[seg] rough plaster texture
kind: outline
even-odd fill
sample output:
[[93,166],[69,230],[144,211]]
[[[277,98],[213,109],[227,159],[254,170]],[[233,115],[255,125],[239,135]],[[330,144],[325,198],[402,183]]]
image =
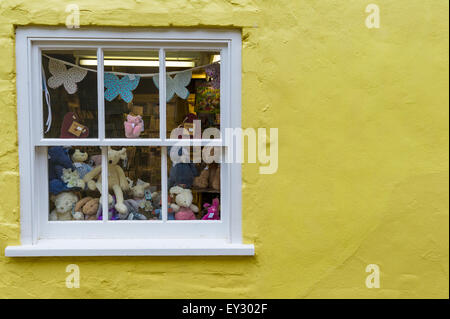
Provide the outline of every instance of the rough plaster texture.
[[[448,252],[449,248],[448,215],[448,0],[350,1],[313,0],[289,1],[215,0],[139,1],[123,0],[101,1],[82,0],[74,1],[46,0],[38,1],[0,0],[0,221],[0,297],[100,297],[178,297],[200,298],[205,297],[366,298],[448,297]],[[256,244],[256,257],[120,258],[36,258],[14,259],[4,257],[4,247],[19,243],[19,183],[17,139],[14,40],[14,28],[18,25],[65,25],[65,4],[76,2],[81,8],[81,28],[104,26],[169,27],[242,27],[243,41],[243,127],[279,127],[279,171],[273,175],[259,175],[257,164],[243,165],[243,221],[245,240]],[[381,9],[381,29],[368,29],[365,25],[365,6],[373,1]],[[372,262],[381,267],[381,289],[365,288],[365,266]],[[65,288],[65,266],[76,262],[81,268],[81,289]]]

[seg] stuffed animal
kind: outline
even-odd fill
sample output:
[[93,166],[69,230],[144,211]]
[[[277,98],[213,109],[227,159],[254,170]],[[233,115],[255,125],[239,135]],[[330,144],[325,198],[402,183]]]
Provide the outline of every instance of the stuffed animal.
[[136,184],[136,185],[131,187],[131,192],[134,199],[137,203],[139,207],[139,212],[145,215],[149,215],[153,210],[152,199],[152,195],[150,189],[150,184],[139,179],[138,180]]
[[208,187],[209,181],[209,172],[210,174],[209,168],[207,165],[201,172],[199,176],[195,177],[193,181],[193,186],[196,188],[203,189]]
[[85,182],[81,179],[77,170],[74,170],[70,168],[65,168],[61,177],[61,180],[65,183],[68,188],[73,189],[75,188],[83,190],[85,187]]
[[220,166],[214,163],[215,164],[210,165],[209,182],[209,187],[215,190],[220,190]]
[[[175,186],[180,186],[184,188],[191,188],[195,177],[199,175],[195,164],[191,163],[189,156],[185,148],[181,147],[178,150],[178,158],[173,158],[171,153],[171,158],[174,163],[173,167],[170,170],[168,185],[169,188]],[[174,148],[173,151],[177,151]]]
[[62,179],[64,169],[74,169],[70,158],[68,149],[61,146],[57,146],[48,148],[48,165],[49,187],[49,193],[56,195],[62,192],[72,190],[67,185]]
[[83,178],[86,174],[92,170],[92,166],[86,163],[85,163],[88,159],[88,153],[86,152],[82,152],[78,149],[75,149],[72,155],[71,156],[73,162],[73,166],[75,167],[79,174],[80,178]]
[[128,138],[137,138],[144,130],[144,123],[141,116],[140,115],[134,116],[128,113],[127,117],[127,121],[124,122],[125,136]]
[[216,198],[214,198],[212,202],[212,205],[208,203],[204,204],[204,207],[208,210],[206,214],[203,216],[202,220],[220,220],[219,211],[219,200]]
[[73,112],[68,112],[64,117],[62,122],[60,134],[60,138],[87,138],[89,135],[89,129],[85,126],[82,124],[80,124],[80,120],[77,114]]
[[175,220],[195,220],[196,218],[193,212],[198,212],[199,210],[197,206],[192,204],[193,197],[192,193],[190,189],[185,189],[178,186],[173,186],[169,191],[172,196],[174,196],[175,203],[172,203],[171,206],[175,213]]
[[[120,214],[118,214],[115,208],[116,200],[115,196],[113,194],[111,197],[111,202],[108,203],[108,220],[116,220],[120,219]],[[100,196],[99,200],[99,204],[96,216],[97,220],[102,220],[103,218],[102,199]],[[124,213],[124,214],[128,215],[128,211]]]
[[138,211],[140,211],[140,207],[137,200],[132,199],[128,199],[124,201],[124,202],[127,207],[129,212],[127,216],[120,214],[119,215],[119,219],[136,220],[145,220],[150,219],[151,211],[147,212],[147,214],[142,214]]
[[74,211],[83,214],[85,220],[96,220],[98,216],[96,216],[99,206],[99,198],[85,197],[78,201],[74,207]]
[[131,186],[130,188],[132,195],[136,200],[140,200],[144,199],[145,192],[149,187],[150,189],[150,184],[139,179],[138,180],[135,186]]
[[[115,209],[122,214],[127,214],[127,208],[124,203],[123,193],[129,191],[129,185],[123,170],[118,164],[121,159],[124,160],[127,158],[126,147],[118,151],[108,147],[108,189],[113,191],[113,192],[116,197]],[[94,190],[97,188],[100,192],[102,191],[101,182],[102,182],[101,175],[101,166],[96,166],[93,170],[86,174],[83,179],[87,183],[89,190]],[[108,193],[108,203],[111,203],[112,199]]]
[[74,205],[78,202],[78,197],[75,193],[71,192],[62,192],[57,195],[51,197],[51,199],[55,205],[55,209],[52,210],[49,215],[49,221],[63,221],[76,219],[80,219],[80,216],[78,215],[73,216],[72,213]]

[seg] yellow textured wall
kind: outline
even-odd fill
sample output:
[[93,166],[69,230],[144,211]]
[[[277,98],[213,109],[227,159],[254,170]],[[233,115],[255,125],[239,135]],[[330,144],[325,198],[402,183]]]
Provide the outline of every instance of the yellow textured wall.
[[[339,297],[382,298],[435,297],[448,298],[449,263],[448,172],[448,26],[448,0],[353,0],[349,1],[315,0],[251,0],[103,1],[81,0],[75,1],[45,0],[38,1],[0,0],[0,297],[170,297],[192,298],[213,297],[335,298]],[[14,43],[14,27],[20,25],[64,25],[66,3],[77,3],[81,10],[81,27],[108,26],[234,27],[243,28],[243,96],[242,113],[244,127],[279,127],[279,171],[273,175],[259,175],[256,164],[244,164],[243,169],[243,221],[245,241],[255,243],[257,256],[253,257],[38,258],[13,259],[4,257],[4,247],[19,243],[19,190]],[[74,262],[81,267],[81,289],[65,288],[65,266]],[[372,262],[381,267],[381,289],[365,288],[365,266]],[[370,2],[380,6],[381,24],[380,29],[367,29],[365,8]]]

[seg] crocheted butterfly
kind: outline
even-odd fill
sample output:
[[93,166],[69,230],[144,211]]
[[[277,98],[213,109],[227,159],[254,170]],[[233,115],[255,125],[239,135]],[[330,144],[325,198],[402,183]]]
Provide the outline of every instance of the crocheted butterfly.
[[138,86],[140,80],[140,76],[134,75],[134,79],[131,75],[123,76],[120,80],[116,75],[112,73],[104,73],[104,85],[107,89],[104,94],[104,96],[107,101],[111,101],[119,95],[121,96],[124,101],[128,103],[132,101],[133,97],[132,91]]
[[[166,75],[166,101],[170,101],[176,93],[181,99],[187,99],[190,93],[185,87],[190,83],[192,76],[192,71],[186,71],[176,74],[173,78],[169,75]],[[156,87],[159,89],[159,75],[153,76],[153,81]]]
[[49,87],[55,89],[64,84],[64,87],[69,94],[74,94],[77,90],[77,84],[75,83],[82,81],[87,74],[87,70],[76,67],[73,67],[67,70],[65,64],[60,62],[56,60],[50,59],[48,68],[52,75],[47,82]]

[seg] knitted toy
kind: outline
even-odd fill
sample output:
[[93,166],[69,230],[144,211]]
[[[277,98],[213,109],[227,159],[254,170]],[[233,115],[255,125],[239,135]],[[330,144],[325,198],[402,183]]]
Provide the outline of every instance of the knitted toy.
[[92,166],[84,162],[88,160],[88,153],[86,152],[82,152],[78,149],[75,149],[72,155],[71,156],[73,162],[73,166],[75,167],[79,174],[80,178],[83,178],[86,174],[92,170]]
[[203,216],[202,220],[220,220],[219,211],[219,200],[216,198],[214,198],[212,202],[212,205],[208,203],[204,204],[204,207],[207,208],[208,212]]
[[[118,214],[115,208],[116,200],[115,195],[111,196],[111,202],[108,203],[108,220],[116,220],[120,219],[120,214]],[[102,220],[103,218],[102,199],[100,196],[99,201],[99,205],[97,210],[96,219],[98,220]],[[128,215],[128,212],[124,213],[124,214]]]
[[81,179],[77,170],[74,170],[70,168],[63,168],[63,173],[61,177],[61,180],[65,183],[68,188],[73,189],[75,188],[83,190],[85,187],[85,182]]
[[144,130],[144,123],[141,116],[140,115],[134,116],[128,113],[127,117],[127,121],[124,122],[125,136],[128,138],[137,138]]
[[207,165],[201,172],[199,176],[195,177],[193,181],[193,186],[200,189],[207,188],[209,183],[209,175],[210,173],[209,168]]
[[171,195],[175,195],[175,203],[172,203],[171,206],[175,213],[175,220],[195,220],[196,218],[193,212],[198,212],[199,210],[197,206],[192,204],[193,197],[192,193],[190,189],[185,189],[178,186],[174,186],[169,191]]
[[[184,188],[191,188],[195,177],[199,175],[195,164],[191,163],[188,155],[184,148],[179,148],[178,153],[179,159],[173,159],[174,164],[170,171],[168,182],[168,188],[175,186],[180,186]],[[171,152],[177,150],[171,149]],[[172,158],[172,153],[170,157]]]
[[220,190],[220,166],[218,165],[213,165],[215,164],[211,165],[210,166],[209,183],[209,187],[216,190]]
[[55,209],[52,210],[49,215],[49,221],[60,221],[71,220],[76,219],[72,215],[72,210],[74,206],[77,202],[78,198],[76,194],[72,192],[62,192],[57,195],[50,198],[55,203]]
[[48,165],[49,187],[49,192],[56,195],[62,192],[72,190],[67,185],[62,179],[64,169],[72,169],[74,168],[70,159],[68,150],[61,146],[56,146],[48,148]]
[[[123,193],[129,190],[129,185],[123,170],[118,164],[121,159],[124,160],[127,158],[126,148],[123,148],[119,151],[114,150],[110,147],[108,147],[108,189],[113,191],[116,198],[115,210],[122,214],[127,214],[127,208],[124,203]],[[93,190],[97,189],[102,192],[101,182],[102,184],[101,171],[101,165],[94,168],[94,169],[85,175],[83,179],[87,184],[89,189]],[[108,193],[108,202],[111,203],[111,199]]]
[[136,220],[147,220],[150,215],[151,212],[148,212],[148,216],[144,215],[139,212],[140,208],[138,203],[136,200],[132,199],[128,199],[124,201],[124,203],[128,209],[128,215],[126,216],[123,214],[119,214],[119,219]]
[[98,209],[99,205],[99,198],[85,197],[78,201],[74,207],[74,211],[77,213],[81,213],[84,217],[85,220],[96,220],[97,218],[96,214],[97,214]]
[[85,126],[81,124],[77,114],[76,114],[72,112],[68,112],[64,117],[63,120],[61,127],[60,138],[87,138],[89,135],[89,129]]

